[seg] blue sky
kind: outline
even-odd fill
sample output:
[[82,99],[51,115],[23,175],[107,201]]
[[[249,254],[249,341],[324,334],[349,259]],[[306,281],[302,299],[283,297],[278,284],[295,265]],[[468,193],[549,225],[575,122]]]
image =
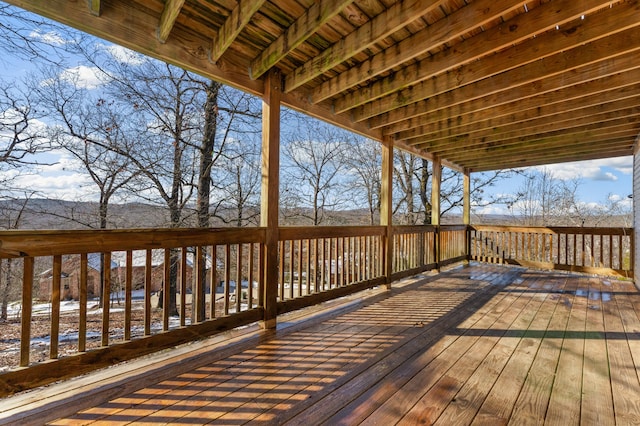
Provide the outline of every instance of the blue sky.
[[[632,193],[632,157],[624,157],[544,166],[553,176],[559,179],[579,181],[578,194],[579,200],[585,203],[593,203],[604,204],[609,197],[625,200],[630,205],[628,195]],[[88,192],[91,186],[88,177],[73,171],[71,159],[63,154],[50,153],[46,158],[47,165],[40,167],[37,173],[23,178],[24,185],[55,197],[73,199],[92,199],[94,195]],[[2,54],[0,58],[0,77],[4,80],[23,79],[32,69],[33,63]],[[93,85],[97,77],[91,68],[77,66],[60,72],[74,73],[89,86]],[[515,193],[522,184],[522,178],[517,177],[503,182],[490,190],[496,193],[507,194]],[[44,33],[34,29],[32,36],[54,44],[65,42],[54,34]],[[505,212],[505,206],[495,206],[485,212]],[[113,55],[122,54],[123,50],[117,47],[109,46]]]

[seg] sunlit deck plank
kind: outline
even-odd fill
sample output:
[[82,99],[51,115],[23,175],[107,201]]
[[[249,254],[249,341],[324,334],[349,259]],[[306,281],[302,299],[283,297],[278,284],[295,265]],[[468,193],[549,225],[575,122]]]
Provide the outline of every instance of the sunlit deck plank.
[[[611,300],[607,303],[603,303],[607,346],[608,352],[615,416],[616,424],[640,424],[640,383],[638,379],[638,370],[635,365],[629,342],[629,337],[625,332],[622,318],[620,310],[621,305],[624,310],[629,308],[623,303],[619,303],[618,300],[628,296],[624,291],[619,294],[615,291],[609,293]],[[603,300],[608,300],[606,291],[603,295]],[[631,335],[631,339],[637,339],[637,335]]]
[[[533,290],[537,297],[541,298],[541,305],[538,310],[535,317],[527,330],[523,330],[521,339],[487,396],[475,417],[472,424],[478,425],[495,424],[506,424],[510,418],[513,408],[528,375],[542,341],[540,332],[547,328],[555,309],[555,304],[548,303],[549,294]],[[523,286],[519,291],[532,291],[527,287]],[[542,282],[543,278],[539,276],[532,280]]]
[[586,424],[594,424],[606,426],[615,424],[609,368],[607,356],[607,347],[605,339],[601,280],[591,279],[589,285],[588,303],[586,325],[586,336],[584,356],[584,370],[582,382],[582,394],[581,423]]
[[[225,355],[182,370],[132,392],[129,384],[121,395],[110,393],[109,400],[94,398],[96,406],[50,424],[203,424],[208,422],[230,424],[382,424],[439,422],[443,424],[572,424],[633,424],[639,419],[640,383],[637,372],[640,295],[632,283],[570,274],[518,270],[508,267],[474,265],[400,286],[361,301],[347,309],[294,323],[251,345],[241,344],[237,350],[225,349]],[[507,285],[517,274],[522,274],[515,282]]]
[[558,279],[548,280],[542,287],[541,291],[555,291],[551,295],[550,300],[554,300],[555,309],[553,315],[543,336],[541,344],[533,364],[514,407],[510,422],[515,425],[522,424],[541,424],[545,419],[563,339],[558,337],[559,333],[564,333],[569,317],[569,312],[565,307],[563,303],[559,303],[560,297],[557,291],[564,290],[565,278]]
[[[511,292],[519,295],[519,300],[526,301],[526,306],[518,313],[513,322],[505,327],[498,327],[499,340],[462,388],[455,396],[442,414],[438,418],[435,424],[443,425],[458,424],[471,424],[485,399],[516,349],[524,331],[528,330],[537,315],[545,299],[534,293],[521,292],[516,290]],[[419,412],[415,418],[420,419]],[[493,330],[487,330],[490,334]]]
[[588,286],[582,287],[583,278],[570,280],[578,286],[562,296],[562,302],[570,312],[567,327],[563,334],[563,341],[552,390],[549,406],[547,410],[547,419],[554,423],[566,425],[578,425],[580,420],[583,366],[583,360],[585,341],[585,332]]

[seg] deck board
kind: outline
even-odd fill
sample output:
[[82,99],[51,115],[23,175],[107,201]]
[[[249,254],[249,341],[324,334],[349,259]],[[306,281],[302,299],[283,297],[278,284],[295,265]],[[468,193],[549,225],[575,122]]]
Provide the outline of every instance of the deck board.
[[[580,275],[543,272],[505,266],[475,264],[433,276],[416,277],[394,286],[393,290],[355,299],[343,307],[334,307],[323,314],[291,321],[274,332],[263,332],[250,343],[238,338],[237,346],[227,346],[219,357],[203,352],[203,361],[191,360],[193,367],[184,364],[175,375],[165,374],[136,388],[133,382],[100,395],[101,382],[87,386],[75,398],[91,398],[93,407],[56,419],[55,410],[47,411],[46,397],[38,409],[51,425],[198,424],[282,424],[298,425],[375,424],[511,425],[528,424],[638,424],[640,420],[640,295],[631,282]],[[0,425],[11,410],[7,404],[19,404],[20,395],[0,403]],[[39,390],[21,398],[33,404]],[[57,384],[42,393],[53,394]],[[67,392],[73,386],[60,384]],[[135,370],[131,374],[131,382],[136,381]]]

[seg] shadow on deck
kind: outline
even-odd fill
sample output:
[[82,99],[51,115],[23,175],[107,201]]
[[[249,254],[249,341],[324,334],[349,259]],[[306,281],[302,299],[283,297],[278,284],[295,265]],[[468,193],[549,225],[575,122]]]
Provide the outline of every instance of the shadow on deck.
[[154,424],[409,424],[521,424],[526,422],[576,424],[640,423],[640,387],[637,374],[640,363],[640,296],[631,282],[569,274],[538,272],[517,268],[475,264],[433,276],[421,276],[395,284],[390,292],[372,290],[304,316],[281,318],[277,331],[262,331],[252,328],[199,342],[70,381],[5,399],[0,410],[0,422],[71,424],[126,424],[132,422]]

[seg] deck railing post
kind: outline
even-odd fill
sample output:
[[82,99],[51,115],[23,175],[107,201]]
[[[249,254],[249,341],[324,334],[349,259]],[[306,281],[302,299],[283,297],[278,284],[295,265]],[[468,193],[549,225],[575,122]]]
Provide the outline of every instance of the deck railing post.
[[264,318],[261,327],[266,328],[275,328],[277,311],[278,273],[278,220],[279,188],[280,122],[281,74],[275,67],[265,76],[265,90],[263,98],[262,137],[262,173],[261,196],[261,226],[266,229],[264,248],[263,283]]
[[435,236],[434,240],[435,244],[434,251],[436,267],[436,270],[440,271],[440,249],[441,245],[440,236],[440,192],[442,171],[442,167],[440,158],[434,155],[433,162],[432,184],[431,201],[431,222],[435,227]]
[[470,173],[468,169],[465,169],[463,175],[463,224],[466,225],[465,232],[465,252],[467,263],[471,258],[470,220],[470,207],[471,203],[470,196]]

